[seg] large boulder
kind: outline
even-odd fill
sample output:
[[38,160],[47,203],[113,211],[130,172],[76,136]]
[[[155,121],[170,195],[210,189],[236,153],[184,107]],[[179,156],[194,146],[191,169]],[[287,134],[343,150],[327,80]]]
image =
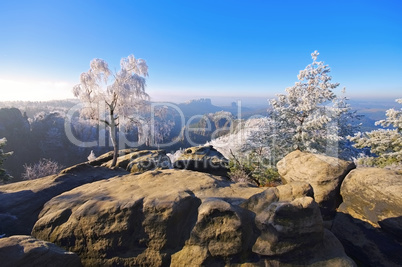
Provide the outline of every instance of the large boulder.
[[32,231],[32,236],[49,241],[80,255],[83,264],[87,266],[186,266],[212,265],[219,266],[242,264],[288,263],[295,264],[300,262],[312,266],[319,261],[323,266],[334,262],[342,266],[353,266],[353,262],[344,254],[343,249],[332,235],[324,230],[318,206],[313,200],[311,187],[304,183],[296,183],[265,190],[252,186],[230,182],[224,177],[185,170],[161,170],[135,174],[130,174],[81,186],[54,198],[45,205]]
[[4,238],[0,238],[0,252],[1,266],[6,267],[13,267],[17,266],[21,267],[42,266],[74,267],[82,266],[79,258],[75,253],[69,252],[51,243],[39,240],[30,236],[18,235]]
[[[343,198],[343,202],[340,206],[338,210],[342,212],[350,214],[357,218],[367,222],[376,227],[380,227],[382,222],[388,219],[395,218],[402,216],[402,175],[400,172],[379,168],[359,168],[352,171],[348,174],[341,187],[341,194]],[[398,228],[402,229],[402,223]]]
[[278,171],[284,183],[288,183],[296,181],[308,182],[313,188],[315,201],[319,204],[322,216],[326,219],[330,219],[336,214],[336,209],[342,201],[340,194],[340,187],[343,180],[350,171],[355,168],[355,163],[332,157],[304,152],[297,150],[290,153],[277,163]]
[[196,171],[209,173],[214,175],[227,176],[228,170],[228,160],[219,152],[212,146],[202,146],[198,147],[191,147],[184,150],[183,154],[180,155],[173,164],[174,164],[174,168],[180,169],[184,169]]
[[[280,195],[275,194],[275,190],[268,190],[253,197],[248,201],[255,202],[254,198],[257,198],[256,206],[251,208],[256,214],[255,220],[257,229],[261,231],[261,235],[257,239],[252,249],[255,253],[268,256],[285,254],[294,251],[302,250],[313,246],[323,241],[323,223],[318,205],[310,195],[301,196],[294,198],[283,199]],[[268,199],[272,200],[272,196],[276,196],[272,202],[266,200]],[[265,206],[262,210],[260,201]]]
[[86,164],[80,164],[61,171],[59,174],[33,180],[19,182],[0,186],[0,234],[13,235],[29,235],[45,203],[54,197],[79,186],[96,181],[113,177],[127,173],[128,172],[113,170],[102,167],[96,167]]
[[341,193],[344,202],[340,206],[332,227],[333,232],[343,244],[347,253],[355,258],[364,265],[375,266],[402,266],[402,174],[395,171],[377,168],[359,168],[350,172],[345,179],[341,187]]
[[231,183],[223,178],[211,176],[203,173],[181,170],[163,170],[123,176],[118,178],[101,181],[77,188],[54,198],[45,205],[35,226],[32,233],[35,237],[50,241],[79,254],[84,265],[121,265],[125,266],[140,265],[156,266],[167,265],[170,261],[170,255],[182,249],[197,220],[199,206],[205,198],[222,195],[233,201],[239,201],[261,191],[261,189]]

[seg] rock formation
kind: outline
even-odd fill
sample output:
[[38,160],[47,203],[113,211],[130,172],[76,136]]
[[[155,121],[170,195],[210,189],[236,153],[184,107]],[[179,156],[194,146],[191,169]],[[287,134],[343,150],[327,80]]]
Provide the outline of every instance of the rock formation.
[[45,203],[54,197],[79,186],[96,181],[128,173],[124,171],[117,171],[102,167],[94,167],[87,164],[80,164],[64,170],[59,174],[28,181],[24,181],[0,186],[0,234],[15,235],[29,235]]
[[312,198],[312,188],[304,183],[294,183],[264,190],[260,188],[231,182],[224,177],[184,170],[161,170],[136,174],[129,174],[84,185],[55,197],[45,204],[31,234],[37,238],[49,241],[78,254],[84,265],[118,266],[193,266],[213,264],[217,266],[244,264],[254,265],[267,264],[289,264],[322,265],[337,264],[342,267],[355,265],[344,253],[341,244],[323,226],[319,208]]
[[332,227],[332,232],[337,236],[344,246],[348,254],[352,256],[363,265],[374,266],[402,266],[402,174],[395,171],[377,168],[359,168],[350,172],[345,179],[341,187],[341,193],[344,202],[340,206]]
[[[192,168],[198,171],[170,169],[170,161],[163,151],[157,150],[139,151],[135,149],[122,150],[114,168],[109,168],[113,154],[107,153],[92,161],[63,170],[60,174],[35,180],[0,186],[0,234],[13,235],[30,234],[36,238],[28,236],[13,236],[0,239],[0,254],[10,250],[11,263],[23,266],[30,257],[46,252],[60,266],[79,266],[75,254],[65,253],[69,251],[77,254],[84,266],[287,266],[355,266],[354,262],[346,256],[342,246],[335,236],[324,228],[320,208],[313,197],[317,198],[316,185],[287,178],[289,183],[275,188],[263,188],[241,183],[234,183],[225,177],[227,160],[218,152],[211,147],[190,148],[175,165],[192,167],[206,163],[207,168]],[[383,221],[389,230],[395,231],[394,222],[386,223],[387,218]],[[39,255],[38,265],[46,264],[47,259]],[[16,248],[24,248],[24,253],[16,255]],[[67,251],[62,250],[46,242],[51,242]],[[30,249],[28,243],[39,248]],[[323,165],[326,172],[332,168]],[[288,167],[287,175],[293,171]]]
[[205,146],[201,147],[193,147],[187,148],[184,152],[174,163],[174,168],[180,169],[184,169],[203,172],[214,174],[214,175],[227,176],[228,170],[228,160],[219,152],[211,146]]
[[300,181],[309,183],[313,188],[315,201],[319,204],[322,215],[325,219],[329,219],[333,217],[336,209],[342,201],[340,194],[340,187],[343,180],[350,170],[355,169],[355,163],[342,160],[337,158],[309,153],[297,150],[290,153],[284,158],[278,162],[277,167],[280,175],[285,183],[289,183],[295,181]]
[[51,243],[39,240],[38,240],[30,236],[17,235],[12,237],[0,238],[0,264],[4,267],[17,267],[46,266],[69,267],[78,267],[82,266],[79,257],[74,253],[62,249]]
[[[135,149],[128,149],[123,151],[118,158],[116,163],[116,167],[122,168],[134,173],[140,173],[151,170],[160,169],[168,169],[172,167],[171,165],[170,159],[166,154],[164,150],[143,150],[139,151]],[[107,167],[111,167],[113,155],[107,153],[101,156],[92,162],[90,163],[93,165],[101,164],[101,166]]]

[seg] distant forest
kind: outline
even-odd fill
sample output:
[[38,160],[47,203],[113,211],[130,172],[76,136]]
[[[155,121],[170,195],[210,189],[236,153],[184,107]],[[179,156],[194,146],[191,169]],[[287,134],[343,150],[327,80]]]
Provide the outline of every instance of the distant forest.
[[[11,102],[0,102],[0,138],[6,137],[7,141],[4,151],[13,151],[13,155],[4,162],[4,167],[14,178],[11,182],[20,181],[24,166],[37,163],[44,158],[53,160],[66,167],[85,161],[92,150],[98,156],[111,150],[113,146],[109,145],[108,132],[99,131],[98,127],[77,119],[72,126],[75,136],[78,140],[87,141],[100,140],[100,133],[104,139],[106,146],[80,147],[73,144],[69,141],[65,133],[65,117],[68,110],[78,103],[78,100],[60,100],[56,101],[36,102],[25,102],[21,101]],[[211,135],[217,128],[229,128],[229,116],[236,120],[238,108],[235,103],[226,107],[219,107],[212,104],[210,99],[199,99],[176,105],[184,114],[186,121],[193,115],[204,115],[204,119],[193,120],[191,126],[199,130],[187,133],[191,138],[192,144],[180,135],[184,130],[176,111],[170,109],[168,116],[164,122],[159,125],[165,131],[160,142],[168,142],[175,140],[173,145],[163,148],[168,152],[173,152],[181,148],[185,148],[196,144],[201,145],[211,140]],[[353,102],[352,106],[358,106],[364,116],[362,122],[362,131],[368,131],[375,128],[374,121],[379,119],[380,114],[384,114],[390,102],[375,105],[369,102]],[[252,116],[266,116],[266,109],[257,109],[242,107],[242,119],[246,119]],[[134,128],[125,134],[132,140],[137,141],[138,129]],[[219,112],[225,112],[230,115],[218,117]],[[147,144],[143,144],[140,149],[150,148]],[[211,125],[207,125],[206,120],[212,121]],[[221,135],[228,132],[222,131]],[[159,148],[155,144],[153,148]]]
[[[71,143],[65,134],[65,120],[67,111],[79,102],[73,100],[65,100],[61,101],[33,102],[0,102],[0,138],[4,137],[8,140],[4,151],[13,151],[13,155],[6,159],[3,166],[14,178],[11,182],[19,181],[25,165],[35,164],[44,158],[53,160],[66,167],[85,161],[92,150],[96,157],[113,149],[109,141],[108,132],[77,118],[72,124],[75,138],[84,142],[102,140],[107,146],[80,147]],[[165,131],[162,142],[168,142],[176,138],[174,145],[164,149],[168,152],[173,152],[179,149],[191,146],[184,138],[179,138],[182,127],[179,116],[171,110],[171,116],[167,120],[169,124],[158,124]],[[212,105],[210,100],[192,101],[177,106],[186,114],[186,120],[199,112],[207,113],[221,110],[221,108]],[[216,123],[210,132],[201,131],[189,133],[192,141],[201,145],[210,140],[211,132],[216,130],[220,123]],[[125,134],[132,141],[138,141],[138,129],[134,128]],[[193,126],[199,128],[205,126],[200,119],[193,122],[202,126]],[[142,149],[151,148],[146,143],[137,148]],[[228,107],[228,109],[235,109],[235,107]]]

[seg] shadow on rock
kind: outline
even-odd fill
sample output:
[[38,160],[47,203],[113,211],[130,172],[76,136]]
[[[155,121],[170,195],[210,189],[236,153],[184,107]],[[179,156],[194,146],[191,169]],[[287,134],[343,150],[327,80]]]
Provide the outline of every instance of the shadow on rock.
[[[357,219],[346,213],[338,212],[334,220],[331,230],[344,246],[346,254],[353,258],[357,262],[363,266],[402,266],[402,243],[396,239],[396,237],[382,230],[381,228],[373,227],[370,223]],[[396,220],[400,221],[401,217],[386,219],[387,222]]]

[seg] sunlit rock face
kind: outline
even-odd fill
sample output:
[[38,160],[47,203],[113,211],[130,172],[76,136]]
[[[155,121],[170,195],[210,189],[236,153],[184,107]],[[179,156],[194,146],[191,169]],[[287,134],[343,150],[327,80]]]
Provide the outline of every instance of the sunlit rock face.
[[0,234],[13,235],[30,235],[33,226],[37,220],[40,212],[46,202],[63,193],[85,184],[129,173],[121,170],[114,170],[104,167],[97,167],[84,163],[65,169],[58,174],[33,180],[18,182],[0,186]]
[[45,204],[33,229],[32,235],[39,239],[50,241],[70,251],[78,253],[84,266],[208,266],[212,264],[218,266],[245,264],[252,265],[281,264],[328,265],[333,263],[339,266],[353,266],[353,262],[344,253],[342,247],[333,235],[323,228],[319,207],[312,197],[313,193],[312,187],[305,183],[292,183],[274,188],[265,189],[232,182],[224,177],[194,171],[169,169],[165,170],[150,171],[140,174],[129,174],[84,185],[55,197]]
[[346,177],[342,184],[340,192],[343,198],[343,203],[340,205],[331,230],[337,236],[344,246],[347,253],[359,261],[362,265],[373,266],[401,266],[402,262],[402,178],[401,172],[378,168],[359,168],[350,172]]
[[[115,167],[119,167],[133,173],[142,173],[146,171],[160,169],[168,169],[172,167],[172,163],[164,150],[144,150],[130,149],[126,149],[120,153],[117,159]],[[107,153],[90,162],[93,165],[99,165],[111,168],[112,164],[113,153]]]
[[297,150],[290,153],[277,163],[278,171],[285,183],[297,181],[307,182],[313,187],[315,200],[319,205],[324,219],[331,219],[335,215],[336,209],[342,201],[340,194],[340,189],[342,182],[347,174],[356,167],[353,162],[345,161],[337,158],[304,152]]

